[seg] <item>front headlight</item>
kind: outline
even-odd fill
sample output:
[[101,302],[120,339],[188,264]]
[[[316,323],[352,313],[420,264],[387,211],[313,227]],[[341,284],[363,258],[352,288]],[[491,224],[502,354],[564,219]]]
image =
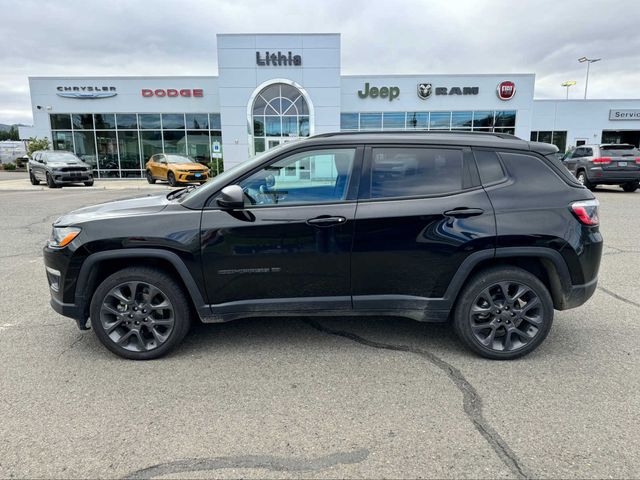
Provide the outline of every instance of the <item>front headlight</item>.
[[81,230],[80,228],[76,227],[53,227],[50,237],[48,241],[48,246],[51,248],[63,248],[66,246],[77,237]]

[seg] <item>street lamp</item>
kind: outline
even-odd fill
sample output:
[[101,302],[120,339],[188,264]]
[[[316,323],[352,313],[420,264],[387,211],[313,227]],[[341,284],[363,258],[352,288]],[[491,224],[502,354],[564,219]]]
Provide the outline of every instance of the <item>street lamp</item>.
[[587,68],[585,84],[584,97],[585,100],[587,97],[587,90],[588,86],[589,70],[590,64],[601,60],[601,58],[591,59],[590,59],[586,57],[582,57],[577,60],[581,63],[587,63]]
[[575,81],[566,81],[562,83],[561,86],[566,87],[566,98],[568,101],[569,91],[569,87],[576,85],[577,82]]

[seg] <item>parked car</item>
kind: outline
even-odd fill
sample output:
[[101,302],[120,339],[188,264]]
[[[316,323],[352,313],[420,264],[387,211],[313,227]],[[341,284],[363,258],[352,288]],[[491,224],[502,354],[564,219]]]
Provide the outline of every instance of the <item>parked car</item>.
[[94,180],[91,166],[85,163],[73,153],[66,151],[56,151],[42,150],[34,152],[28,163],[29,178],[32,185],[37,185],[42,181],[46,182],[49,188],[59,188],[65,185],[76,183],[84,183],[85,186],[93,186]]
[[595,291],[603,243],[598,227],[598,201],[554,157],[556,146],[524,141],[505,134],[426,132],[341,133],[318,135],[280,146],[217,176],[203,186],[192,186],[160,195],[113,202],[72,212],[58,219],[43,253],[53,308],[85,329],[88,317],[97,337],[109,350],[129,359],[152,359],[168,352],[183,340],[192,319],[218,323],[245,317],[337,315],[393,315],[428,322],[450,322],[464,344],[485,358],[511,359],[530,353],[541,344],[551,328],[555,310],[574,308],[586,302]]
[[640,186],[640,150],[632,145],[628,144],[596,144],[592,145],[582,145],[567,153],[563,159],[565,165],[583,185],[592,190],[600,184],[607,185],[620,185],[625,192],[635,192]]
[[154,184],[158,180],[168,181],[171,186],[176,186],[181,183],[190,182],[205,183],[209,177],[209,169],[191,158],[186,156],[171,154],[156,154],[150,158],[145,167],[147,180],[150,184]]

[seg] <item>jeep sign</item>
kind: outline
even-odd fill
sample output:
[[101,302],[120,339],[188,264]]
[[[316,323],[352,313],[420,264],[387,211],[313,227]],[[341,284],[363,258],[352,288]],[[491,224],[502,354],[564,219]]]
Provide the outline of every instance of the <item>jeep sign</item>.
[[400,96],[400,88],[396,86],[370,87],[370,83],[366,82],[363,90],[358,90],[358,96],[361,98],[388,98],[389,101],[392,101]]

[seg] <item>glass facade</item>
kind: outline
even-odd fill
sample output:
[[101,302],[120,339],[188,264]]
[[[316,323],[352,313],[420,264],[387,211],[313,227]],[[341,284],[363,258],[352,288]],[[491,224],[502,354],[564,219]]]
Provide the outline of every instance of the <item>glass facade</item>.
[[114,113],[92,114],[75,113],[73,114],[50,114],[53,149],[58,150],[67,150],[73,152],[93,167],[95,176],[99,178],[144,178],[144,167],[151,155],[158,153],[176,153],[190,156],[202,163],[210,163],[213,142],[221,142],[221,130],[220,113],[190,114],[160,114]]
[[267,86],[254,99],[253,108],[253,129],[252,133],[253,141],[253,153],[256,154],[264,151],[290,139],[309,136],[310,132],[310,119],[308,105],[301,92],[294,86],[283,83],[278,83]]
[[444,111],[422,112],[359,112],[341,113],[341,131],[378,130],[454,130],[483,131],[515,134],[516,118],[516,111],[509,110],[505,111]]
[[566,152],[567,131],[532,131],[531,133],[530,140],[539,142],[548,143],[556,145],[561,153]]

